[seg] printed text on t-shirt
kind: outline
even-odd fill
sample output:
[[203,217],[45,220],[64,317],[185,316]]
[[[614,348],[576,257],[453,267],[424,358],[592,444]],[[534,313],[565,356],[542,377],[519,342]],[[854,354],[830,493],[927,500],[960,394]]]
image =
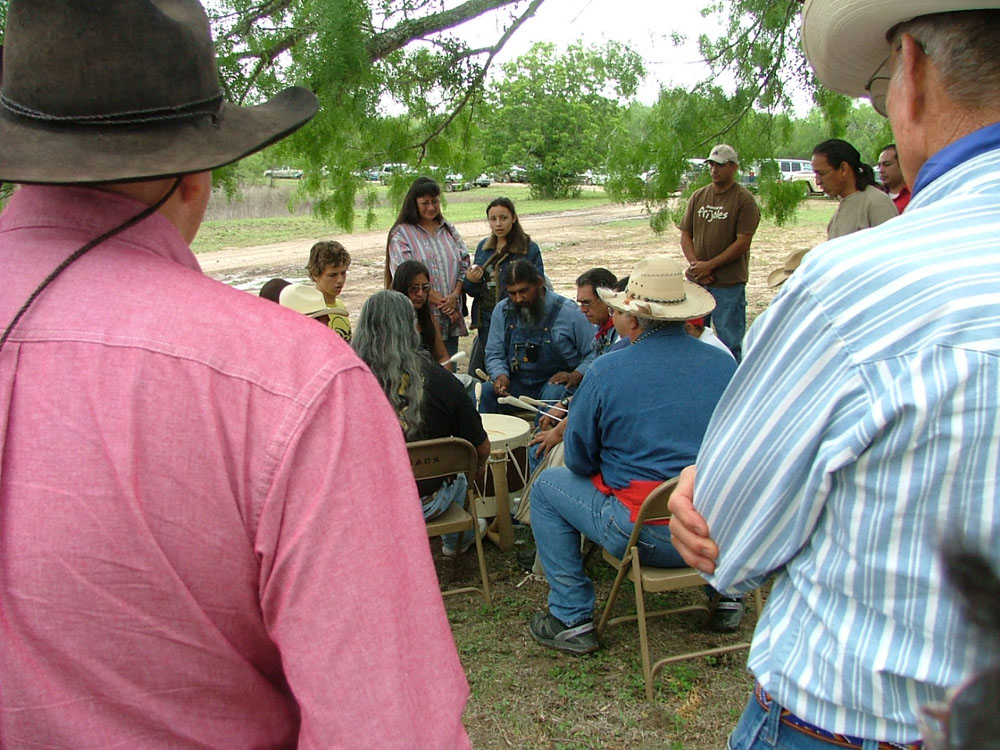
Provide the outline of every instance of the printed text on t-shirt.
[[707,222],[710,223],[715,220],[723,220],[728,218],[729,212],[725,211],[722,206],[706,206],[699,207],[698,212],[698,216]]

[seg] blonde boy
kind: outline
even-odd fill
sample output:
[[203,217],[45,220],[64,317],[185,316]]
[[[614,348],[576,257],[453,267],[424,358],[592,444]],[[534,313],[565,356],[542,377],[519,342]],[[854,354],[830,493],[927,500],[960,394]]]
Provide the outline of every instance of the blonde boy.
[[331,310],[329,316],[329,327],[335,331],[347,342],[351,342],[351,327],[347,310],[339,298],[345,284],[347,274],[351,261],[350,255],[340,242],[333,241],[320,241],[312,246],[306,269],[316,288],[323,294],[327,307]]

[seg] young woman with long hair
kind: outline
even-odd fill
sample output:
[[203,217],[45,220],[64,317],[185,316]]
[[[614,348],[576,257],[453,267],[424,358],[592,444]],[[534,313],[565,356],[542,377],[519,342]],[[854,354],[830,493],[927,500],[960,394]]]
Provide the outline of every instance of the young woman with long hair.
[[434,319],[429,302],[429,296],[431,288],[429,281],[430,276],[427,268],[422,262],[415,260],[407,260],[398,266],[392,281],[392,289],[405,295],[409,298],[416,314],[417,328],[424,349],[428,351],[436,361],[443,362],[449,358],[439,329]]
[[472,326],[477,329],[477,337],[474,343],[468,371],[474,372],[476,368],[484,368],[484,348],[489,334],[490,320],[494,308],[506,295],[506,288],[503,282],[503,272],[512,260],[526,260],[532,263],[540,275],[544,277],[544,265],[539,247],[525,232],[518,218],[514,204],[508,197],[498,197],[487,205],[486,214],[491,233],[478,244],[473,264],[466,273],[463,282],[465,292],[473,297],[472,312]]

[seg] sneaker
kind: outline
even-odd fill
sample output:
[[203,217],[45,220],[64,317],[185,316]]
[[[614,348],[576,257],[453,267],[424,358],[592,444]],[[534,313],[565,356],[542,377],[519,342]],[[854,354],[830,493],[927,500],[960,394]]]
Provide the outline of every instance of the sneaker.
[[532,618],[529,625],[529,629],[534,640],[547,647],[575,655],[582,655],[592,653],[598,649],[599,645],[592,621],[589,620],[572,627],[568,627],[550,613],[544,612],[538,612]]
[[726,633],[736,631],[739,627],[744,611],[744,606],[742,598],[721,597],[717,602],[710,615],[708,626],[711,631]]
[[[450,559],[455,558],[464,553],[474,545],[475,541],[475,535],[470,535],[468,539],[457,549],[446,545],[442,542],[442,555]],[[478,521],[480,536],[484,536],[488,525],[486,519],[480,518]]]

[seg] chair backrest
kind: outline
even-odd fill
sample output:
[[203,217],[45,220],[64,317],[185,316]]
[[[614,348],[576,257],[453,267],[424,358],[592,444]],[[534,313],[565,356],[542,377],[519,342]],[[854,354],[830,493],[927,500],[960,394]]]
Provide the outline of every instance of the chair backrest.
[[466,440],[458,437],[445,437],[408,443],[407,447],[415,480],[430,479],[451,476],[460,473],[467,473],[471,488],[478,464],[478,457],[475,447]]
[[630,538],[627,549],[630,549],[637,544],[640,533],[643,524],[652,520],[667,519],[671,515],[668,508],[668,501],[680,478],[676,477],[665,481],[656,487],[644,500],[639,510]]

